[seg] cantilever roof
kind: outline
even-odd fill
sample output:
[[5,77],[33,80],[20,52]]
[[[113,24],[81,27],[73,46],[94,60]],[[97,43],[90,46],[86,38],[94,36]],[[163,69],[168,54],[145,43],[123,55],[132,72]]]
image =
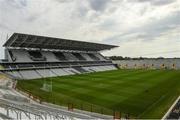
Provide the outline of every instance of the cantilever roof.
[[17,33],[14,33],[7,41],[3,46],[6,47],[12,47],[29,48],[33,48],[50,49],[68,50],[91,51],[98,51],[111,49],[119,46],[103,44],[87,42],[71,40],[59,38],[48,37],[42,36],[33,35]]

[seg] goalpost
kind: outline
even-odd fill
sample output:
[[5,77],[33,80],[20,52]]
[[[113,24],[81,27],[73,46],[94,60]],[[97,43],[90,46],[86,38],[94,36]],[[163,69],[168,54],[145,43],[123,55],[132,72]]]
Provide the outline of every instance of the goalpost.
[[[44,76],[44,80],[43,85],[41,89],[47,92],[52,92],[52,85],[51,72],[49,70],[50,81],[50,85]],[[45,70],[46,70],[45,67],[45,63],[44,66],[44,73],[46,73]]]
[[48,83],[44,82],[42,88],[41,89],[47,92],[52,92],[52,81],[51,84],[46,84]]

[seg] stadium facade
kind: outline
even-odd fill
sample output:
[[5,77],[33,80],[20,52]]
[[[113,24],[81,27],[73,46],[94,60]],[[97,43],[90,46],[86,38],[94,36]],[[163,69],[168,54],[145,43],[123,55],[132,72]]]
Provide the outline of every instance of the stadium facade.
[[112,70],[117,69],[117,65],[110,60],[104,57],[100,52],[105,50],[109,50],[118,46],[102,44],[96,43],[86,42],[56,38],[41,36],[25,34],[18,33],[14,33],[6,42],[3,46],[5,49],[5,60],[0,61],[0,71],[8,75],[14,79],[35,79],[39,78],[52,77],[68,75],[79,74],[91,72],[96,72],[101,71]]
[[175,69],[179,70],[180,68],[180,58],[167,58],[159,59],[155,58],[157,59],[153,58],[155,59],[151,58],[153,59],[136,60],[117,60],[113,61],[113,63],[118,64],[119,68],[124,69]]

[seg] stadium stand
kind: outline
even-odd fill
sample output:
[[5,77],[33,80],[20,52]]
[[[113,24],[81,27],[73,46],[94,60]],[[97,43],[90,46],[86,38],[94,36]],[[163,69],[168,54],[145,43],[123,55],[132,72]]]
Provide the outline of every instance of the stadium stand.
[[176,120],[180,119],[180,98],[178,101],[168,116],[167,119],[175,119],[173,120],[178,119]]
[[2,67],[1,71],[15,79],[32,79],[48,77],[53,77],[67,75],[82,74],[80,73],[95,72],[101,71],[114,70],[118,68],[114,65],[111,60],[107,60],[104,56],[99,53],[103,50],[108,50],[119,46],[110,45],[95,43],[86,42],[56,38],[40,36],[24,34],[14,33],[7,41],[4,45],[5,49],[5,54],[6,58],[5,62],[0,62],[0,64]]
[[100,58],[95,55],[91,53],[88,53],[89,56],[94,60],[100,60]]
[[73,53],[74,56],[80,60],[87,60],[79,53]]
[[31,59],[34,61],[46,61],[46,58],[42,55],[40,51],[28,51],[29,54]]
[[43,76],[41,76],[34,70],[23,70],[25,71],[20,71],[21,76],[22,74],[23,79],[30,79],[41,78]]
[[31,58],[28,56],[28,52],[24,50],[20,50],[22,49],[18,50],[11,50],[11,54],[13,55],[10,55],[14,57],[9,57],[12,59],[9,59],[9,62],[24,62],[24,61],[28,62],[32,62]]
[[[67,108],[60,106],[59,106],[44,102],[41,101],[41,104],[38,103],[40,102],[39,98],[34,95],[31,94],[31,93],[19,91],[18,89],[14,89],[16,85],[16,83],[15,81],[10,79],[6,76],[0,72],[0,120],[10,120],[14,119],[19,120],[19,119],[24,120],[37,120],[41,119],[45,120],[56,119],[60,120],[69,119],[101,119],[113,119],[111,118],[113,117],[104,115],[89,113],[91,112],[85,112],[85,111],[81,113],[80,114],[78,110],[74,111],[67,111]],[[29,75],[29,71],[22,71],[28,73],[24,73],[29,77],[34,77]],[[47,85],[48,84],[43,84],[43,86]],[[36,75],[36,73],[32,74],[35,75]]]
[[152,58],[151,59],[137,60],[117,60],[113,61],[113,63],[118,64],[120,68],[125,69],[180,69],[180,59],[178,58],[166,58],[162,59]]
[[57,56],[53,55],[55,54],[49,51],[42,51],[41,54],[46,58],[46,62],[47,61],[51,62],[49,61],[54,62],[58,62],[60,60],[57,58],[55,57]]
[[86,58],[87,61],[93,61],[93,59],[89,56],[87,55],[89,54],[83,53],[79,53],[85,58]]
[[66,61],[67,60],[64,54],[60,52],[53,52],[57,59],[61,61]]
[[74,67],[74,69],[75,69],[81,73],[86,73],[90,71],[83,69],[85,68],[79,67]]
[[51,69],[51,71],[52,71],[56,74],[58,75],[56,76],[62,76],[69,75],[69,73],[68,73],[62,69],[54,68],[56,69]]

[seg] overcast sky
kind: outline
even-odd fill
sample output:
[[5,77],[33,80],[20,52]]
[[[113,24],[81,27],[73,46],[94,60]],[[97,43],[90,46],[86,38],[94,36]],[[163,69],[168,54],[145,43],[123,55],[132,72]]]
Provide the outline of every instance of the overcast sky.
[[0,58],[3,58],[3,50],[2,46],[6,40],[7,34],[9,36],[16,32],[34,34],[46,36],[74,39],[84,41],[97,42],[101,43],[119,45],[120,47],[116,49],[109,51],[103,52],[104,55],[115,55],[135,57],[141,56],[152,57],[157,57],[161,56],[166,57],[180,57],[180,0],[0,0]]

